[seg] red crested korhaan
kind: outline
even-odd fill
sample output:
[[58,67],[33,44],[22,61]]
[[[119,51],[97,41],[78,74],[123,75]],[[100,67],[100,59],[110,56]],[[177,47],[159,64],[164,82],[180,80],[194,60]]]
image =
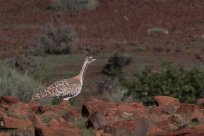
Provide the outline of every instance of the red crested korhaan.
[[32,100],[30,101],[34,101],[39,99],[48,98],[62,98],[64,100],[69,100],[71,98],[75,97],[80,94],[80,93],[82,89],[84,78],[85,73],[89,64],[95,61],[97,59],[95,59],[91,56],[87,56],[89,57],[86,57],[83,65],[79,74],[76,76],[72,78],[64,79],[57,81],[51,84],[44,89],[39,91],[38,93],[32,96]]

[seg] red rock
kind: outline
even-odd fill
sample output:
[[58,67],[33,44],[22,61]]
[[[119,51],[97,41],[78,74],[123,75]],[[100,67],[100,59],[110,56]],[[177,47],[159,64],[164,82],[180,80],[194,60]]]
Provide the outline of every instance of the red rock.
[[199,109],[200,108],[196,105],[192,104],[185,104],[183,102],[177,110],[177,113],[192,113],[195,109]]
[[118,121],[108,124],[106,128],[104,128],[104,132],[107,133],[109,133],[113,135],[114,136],[132,135],[137,136],[141,136],[146,135],[150,125],[148,120],[144,118],[138,118],[134,120]]
[[197,129],[204,130],[204,124],[203,124],[196,126],[195,129]]
[[195,109],[192,114],[191,117],[192,115],[191,119],[196,119],[201,122],[204,118],[202,112],[200,111],[201,110]]
[[3,101],[9,104],[10,105],[14,104],[21,101],[19,100],[21,99],[11,96],[2,96],[0,99],[1,103]]
[[200,108],[204,108],[204,98],[199,98],[201,99],[197,99],[197,104]]
[[102,112],[97,111],[97,112],[92,113],[91,116],[90,116],[88,121],[87,122],[88,126],[86,127],[92,127],[96,129],[102,129],[107,125],[107,121]]
[[66,121],[62,118],[58,118],[60,119],[53,119],[49,122],[48,126],[51,127],[59,127],[63,128],[74,129],[78,131],[80,131],[78,129],[74,127],[74,125]]
[[131,120],[127,121],[118,121],[108,124],[107,125],[104,129],[104,130],[105,133],[109,133],[114,136],[127,135],[127,133],[129,134],[133,133],[133,132],[135,125],[135,121]]
[[69,101],[67,101],[63,100],[59,105],[59,106],[66,107],[70,107],[71,105]]
[[61,116],[57,113],[52,111],[49,111],[45,112],[43,114],[39,115],[40,119],[43,123],[50,123],[48,122],[52,120],[51,119],[55,118],[56,119],[60,117]]
[[0,132],[0,136],[12,136],[7,132]]
[[123,112],[119,114],[121,115],[118,117],[126,119],[131,119],[132,117],[132,119],[136,116],[134,115],[136,114],[127,112]]
[[155,96],[154,98],[156,103],[158,106],[171,105],[178,105],[179,107],[180,103],[179,100],[175,98],[167,96]]
[[114,136],[109,133],[104,133],[100,136]]
[[140,107],[138,103],[137,107],[135,103],[134,104],[126,103],[121,103],[117,105],[117,106],[119,110],[119,112],[123,112],[134,113],[138,112],[138,108],[141,112],[141,109],[145,108],[143,107],[141,103]]
[[32,102],[28,104],[30,108],[33,112],[38,113],[40,112],[40,104],[36,102],[32,101],[34,102]]
[[116,104],[112,103],[110,103],[100,100],[92,98],[91,98],[86,101],[85,102],[82,106],[82,115],[85,116],[89,116],[96,111],[100,111],[104,113],[105,116],[107,114],[105,109],[115,108],[116,106]]
[[150,136],[157,136],[158,133],[162,133],[165,132],[165,131],[158,127],[159,126],[153,125],[148,129],[147,135]]
[[39,116],[35,115],[34,116],[32,120],[34,126],[40,126],[45,125],[41,120]]
[[137,120],[136,118],[135,124],[134,131],[133,129],[133,134],[131,135],[136,136],[146,136],[147,133],[150,126],[150,124],[148,120],[144,118],[138,118]]
[[67,121],[72,121],[72,122],[76,120],[77,119],[82,117],[81,114],[81,112],[71,107],[69,107],[69,109],[65,112],[63,113],[62,117]]
[[96,135],[94,136],[102,136],[104,132],[104,130],[102,128],[101,130],[97,130],[96,133]]
[[169,118],[170,116],[171,118],[171,115],[165,114],[160,114],[162,115],[158,115],[158,117],[156,121],[159,122],[163,121],[167,121]]
[[171,114],[175,114],[178,108],[178,106],[172,105],[164,105],[166,106],[161,106],[162,113]]
[[31,111],[29,105],[25,104],[21,102],[20,102],[13,104],[10,108],[9,106],[8,112],[7,112],[9,116],[17,118],[22,118],[27,119],[30,111]]
[[178,127],[176,125],[172,124],[170,120],[165,120],[167,121],[161,121],[156,123],[157,126],[161,129],[165,131],[170,131],[178,129]]
[[60,126],[60,124],[58,120],[57,119],[53,119],[49,122],[48,126],[53,127]]
[[1,110],[0,111],[0,118],[2,116],[6,116],[7,115],[5,111]]
[[39,112],[42,113],[49,111],[53,108],[52,107],[48,105],[40,105],[39,108]]
[[35,136],[35,131],[34,127],[29,127],[31,128],[19,129],[18,129],[14,132],[13,132],[12,136]]
[[177,113],[182,115],[183,116],[184,116],[189,119],[195,119],[193,118],[201,119],[202,117],[201,113],[202,115],[202,113],[197,105],[189,104],[181,104],[179,108],[177,109]]
[[142,102],[130,102],[132,103],[128,103],[128,104],[137,109],[140,108],[144,108],[144,106]]
[[38,128],[37,126],[35,130],[36,134],[36,135],[43,136],[80,136],[80,133],[78,129],[69,128],[59,127],[54,127],[42,126],[38,126]]
[[112,118],[116,117],[119,113],[119,111],[117,107],[109,107],[111,108],[106,108],[102,111],[104,111],[104,115],[108,118]]
[[19,119],[11,117],[5,116],[1,116],[0,121],[0,127],[3,128],[17,128],[21,129],[30,127],[32,126],[32,122],[30,120],[26,119]]
[[185,128],[189,127],[189,122],[186,120],[187,119],[179,114],[175,114],[171,116],[167,119],[170,121],[171,125],[172,124],[179,127],[180,128]]

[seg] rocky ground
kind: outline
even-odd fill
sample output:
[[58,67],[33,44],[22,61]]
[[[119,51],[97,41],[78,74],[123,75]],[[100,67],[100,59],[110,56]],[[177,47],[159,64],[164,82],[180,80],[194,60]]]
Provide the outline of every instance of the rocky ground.
[[41,105],[37,102],[29,103],[23,103],[17,98],[9,96],[5,96],[0,98],[0,136],[72,136],[77,136],[84,135],[84,129],[94,129],[96,136],[146,136],[199,136],[204,135],[204,126],[203,124],[204,120],[203,99],[198,100],[197,104],[180,103],[176,98],[165,96],[155,96],[155,106],[145,106],[140,102],[124,102],[118,103],[108,102],[94,98],[90,98],[85,101],[80,110],[72,106],[67,102],[64,101],[57,105],[47,106],[49,105]]

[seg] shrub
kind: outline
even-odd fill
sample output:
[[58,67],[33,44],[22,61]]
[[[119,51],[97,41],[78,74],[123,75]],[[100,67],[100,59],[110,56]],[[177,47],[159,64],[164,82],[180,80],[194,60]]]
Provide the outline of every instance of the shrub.
[[170,64],[166,64],[162,66],[161,67],[161,71],[158,73],[153,73],[152,74],[151,69],[147,68],[143,71],[140,73],[135,75],[133,80],[132,81],[128,81],[123,78],[120,82],[121,84],[129,90],[126,94],[126,97],[130,96],[135,99],[142,100],[146,105],[154,104],[153,97],[157,95],[165,95],[175,97],[179,99],[180,101],[193,103],[195,102],[197,98],[204,97],[204,72],[200,70],[195,68],[188,70],[187,70],[182,67],[177,68],[173,68]]
[[31,47],[31,52],[35,55],[55,54],[61,54],[72,53],[74,49],[77,38],[75,31],[69,26],[63,23],[61,23],[57,25],[53,25],[51,24],[47,25],[40,35],[36,38],[34,40],[34,44],[32,48]]
[[130,57],[126,57],[120,54],[116,53],[109,58],[109,59],[107,64],[105,64],[103,70],[102,68],[102,73],[107,76],[105,76],[101,78],[101,82],[98,83],[98,89],[100,93],[104,94],[104,95],[108,100],[113,101],[121,101],[124,95],[126,90],[123,87],[122,89],[118,80],[118,77],[122,75],[122,71],[124,67],[125,66],[131,63],[131,59]]
[[131,58],[130,57],[126,57],[120,54],[116,53],[110,57],[107,64],[106,64],[102,70],[102,73],[109,76],[113,76],[113,77],[122,72],[123,67],[129,64],[130,64],[131,60]]
[[40,67],[41,63],[37,63],[34,59],[33,56],[24,54],[19,56],[18,56],[10,60],[8,63],[12,68],[14,68],[23,73],[26,73],[28,71],[33,71],[35,69]]
[[98,3],[97,0],[52,0],[50,5],[49,8],[53,10],[64,10],[75,11],[90,10],[94,10],[97,6]]
[[0,64],[0,96],[8,95],[17,97],[21,99],[22,101],[26,102],[30,101],[31,98],[34,93],[39,90],[42,86],[42,85],[36,82],[32,79],[26,75],[25,74],[23,75],[19,73],[15,70],[12,69],[5,64],[1,63]]

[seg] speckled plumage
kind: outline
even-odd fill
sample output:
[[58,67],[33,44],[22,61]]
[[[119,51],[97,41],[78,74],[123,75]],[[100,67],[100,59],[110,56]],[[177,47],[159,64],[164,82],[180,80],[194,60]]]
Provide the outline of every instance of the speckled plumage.
[[74,78],[64,79],[60,80],[53,83],[43,90],[42,90],[38,93],[33,96],[31,101],[38,100],[36,99],[51,98],[55,98],[53,97],[59,98],[63,98],[65,100],[69,100],[69,99],[74,97],[78,95],[81,91],[83,84],[83,80],[85,72],[87,68],[88,64],[89,64],[96,60],[90,56],[91,57],[86,57],[84,63],[80,72],[77,76],[73,77]]
[[40,99],[45,98],[49,98],[53,97],[62,98],[74,97],[75,95],[79,94],[82,87],[82,83],[76,78],[71,78],[69,79],[62,79],[64,80],[57,81],[50,85],[48,87],[41,91],[37,94],[32,97],[32,100]]

